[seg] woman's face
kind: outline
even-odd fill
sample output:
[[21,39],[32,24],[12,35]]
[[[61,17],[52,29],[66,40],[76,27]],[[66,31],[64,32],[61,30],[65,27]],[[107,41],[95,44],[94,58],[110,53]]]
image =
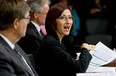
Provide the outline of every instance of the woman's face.
[[73,22],[73,18],[71,13],[69,9],[65,9],[59,18],[57,19],[56,20],[57,27],[56,32],[60,37],[62,37],[66,35],[69,35]]

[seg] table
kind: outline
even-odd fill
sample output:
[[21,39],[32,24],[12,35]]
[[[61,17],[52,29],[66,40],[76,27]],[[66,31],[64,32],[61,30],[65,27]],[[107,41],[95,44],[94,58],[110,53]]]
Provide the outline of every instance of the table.
[[112,73],[107,72],[109,73],[79,73],[75,76],[116,76],[116,72],[110,72]]

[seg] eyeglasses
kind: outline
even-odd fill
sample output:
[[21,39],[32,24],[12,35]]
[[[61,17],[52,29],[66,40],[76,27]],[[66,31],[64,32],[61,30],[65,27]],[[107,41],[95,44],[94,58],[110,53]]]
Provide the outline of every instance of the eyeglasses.
[[68,20],[66,19],[72,20],[74,18],[72,16],[68,16],[62,15],[64,16],[61,16],[57,19],[64,20]]
[[31,16],[27,16],[29,17],[25,17],[22,19],[31,19]]
[[31,19],[31,16],[26,17],[22,18],[24,19],[29,23]]
[[41,14],[47,15],[47,13],[41,12],[37,12]]

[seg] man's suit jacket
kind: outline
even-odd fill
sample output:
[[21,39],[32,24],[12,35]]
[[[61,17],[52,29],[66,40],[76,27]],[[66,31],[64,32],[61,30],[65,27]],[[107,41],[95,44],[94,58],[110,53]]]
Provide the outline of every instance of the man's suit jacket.
[[38,54],[38,64],[37,69],[39,70],[37,70],[40,76],[73,76],[77,74],[75,73],[80,73],[85,72],[88,67],[90,61],[92,57],[88,51],[88,50],[83,48],[81,51],[81,56],[80,54],[79,60],[77,60],[71,57],[71,55],[67,52],[65,46],[64,48],[63,44],[61,44],[57,36],[46,35],[44,38],[40,48],[40,50]]
[[[18,58],[16,52],[12,49],[4,39],[0,36],[0,76],[33,76],[31,71],[27,68],[19,58],[19,56]],[[31,65],[30,61],[29,60],[26,56],[26,55],[20,47],[16,44],[15,48],[16,46],[16,48],[21,54],[25,59],[33,71],[35,75],[35,76],[39,76],[37,74]]]
[[[37,53],[39,51],[41,42],[43,39],[41,36],[38,32],[35,26],[33,26],[35,25],[30,22],[28,25],[27,29],[26,36],[20,39],[18,43],[21,48],[27,53],[25,54],[33,54],[35,63],[36,64],[35,57],[36,59]],[[36,65],[34,66],[36,67]]]

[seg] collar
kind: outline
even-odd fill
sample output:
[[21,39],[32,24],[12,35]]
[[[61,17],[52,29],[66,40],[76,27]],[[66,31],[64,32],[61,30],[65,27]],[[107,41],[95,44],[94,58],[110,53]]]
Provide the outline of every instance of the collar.
[[36,23],[32,21],[31,22],[36,28],[38,32],[40,32],[40,28],[41,29],[39,25]]
[[13,46],[15,45],[11,43],[4,35],[0,34],[0,35],[8,44],[13,50],[15,46]]

